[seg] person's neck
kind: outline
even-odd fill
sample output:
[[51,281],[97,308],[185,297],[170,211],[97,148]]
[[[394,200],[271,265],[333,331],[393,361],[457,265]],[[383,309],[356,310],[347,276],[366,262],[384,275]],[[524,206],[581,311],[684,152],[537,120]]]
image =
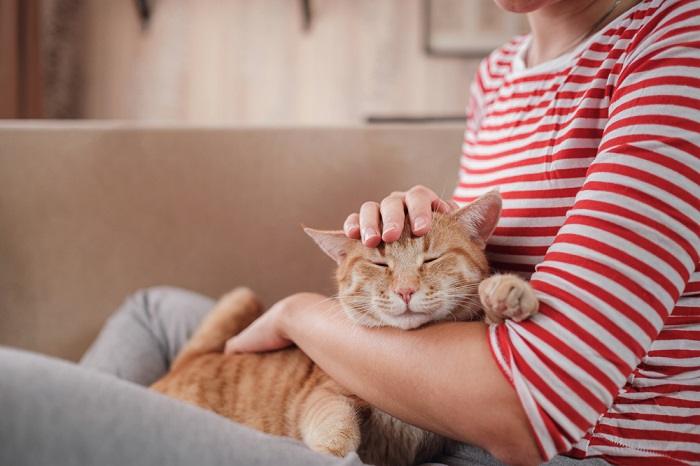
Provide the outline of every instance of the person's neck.
[[[616,0],[564,0],[527,14],[532,33],[532,39],[527,56],[527,66],[532,67],[557,57],[580,45],[586,39],[588,35],[596,32],[614,19],[635,4],[638,0],[622,0],[613,11],[610,11]],[[602,21],[600,20],[609,12],[608,16]]]

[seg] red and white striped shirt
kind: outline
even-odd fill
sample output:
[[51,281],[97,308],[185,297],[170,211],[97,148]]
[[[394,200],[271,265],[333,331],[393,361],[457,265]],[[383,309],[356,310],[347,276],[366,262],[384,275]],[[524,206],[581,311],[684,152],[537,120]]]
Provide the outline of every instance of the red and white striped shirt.
[[545,458],[562,451],[577,457],[601,456],[613,464],[645,465],[700,464],[700,0],[643,0],[569,54],[528,69],[522,60],[530,38],[520,36],[483,61],[472,87],[459,184],[453,199],[462,203],[498,186],[504,200],[503,215],[487,249],[495,268],[528,274],[541,303],[540,313],[524,323],[508,322],[490,328],[490,343],[496,359],[517,392]]

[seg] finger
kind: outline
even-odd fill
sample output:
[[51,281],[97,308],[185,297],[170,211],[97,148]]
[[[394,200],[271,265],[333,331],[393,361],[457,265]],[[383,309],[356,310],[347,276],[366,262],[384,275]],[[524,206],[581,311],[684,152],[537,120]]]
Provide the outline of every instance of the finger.
[[347,218],[344,223],[343,228],[345,234],[348,238],[355,239],[360,239],[360,234],[359,213],[351,213]]
[[381,218],[383,230],[382,233],[382,240],[385,242],[392,242],[398,240],[403,230],[405,220],[403,195],[398,196],[393,194],[381,201],[380,208]]
[[380,243],[381,239],[379,232],[380,215],[379,204],[375,202],[365,202],[361,207],[359,216],[360,222],[360,233],[363,244],[369,247],[375,247]]
[[252,328],[250,327],[239,334],[231,338],[226,342],[224,352],[226,354],[260,352],[272,351],[284,348],[290,345],[290,342],[282,339],[274,335],[267,335],[266,329]]
[[421,186],[417,186],[407,192],[405,200],[412,230],[415,235],[421,236],[427,233],[430,229],[432,218],[432,203],[438,196],[430,190]]
[[453,209],[451,205],[446,201],[439,198],[435,198],[437,199],[434,199],[431,205],[433,211],[448,214],[446,213],[450,213]]
[[270,351],[276,349],[274,344],[274,342],[252,338],[247,334],[241,334],[231,338],[226,342],[224,354],[247,353]]
[[236,352],[237,352],[237,348],[236,341],[234,341],[235,337],[231,337],[226,341],[225,345],[224,354],[232,354]]

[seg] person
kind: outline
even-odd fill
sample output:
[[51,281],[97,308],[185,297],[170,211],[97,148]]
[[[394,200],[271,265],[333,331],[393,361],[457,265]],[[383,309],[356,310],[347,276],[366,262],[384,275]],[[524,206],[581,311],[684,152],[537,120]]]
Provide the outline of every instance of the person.
[[[504,462],[531,464],[563,452],[578,458],[598,457],[616,464],[700,464],[700,258],[700,1],[599,1],[497,0],[506,9],[527,12],[533,33],[506,44],[482,63],[471,90],[459,183],[453,199],[462,204],[493,188],[499,188],[504,201],[502,218],[486,249],[494,268],[527,274],[540,302],[540,313],[529,320],[487,327],[477,322],[428,327],[408,334],[391,330],[347,332],[348,322],[331,319],[319,296],[302,295],[281,303],[228,344],[229,351],[259,351],[283,347],[293,341],[334,378],[368,402],[412,423],[483,448]],[[397,239],[407,212],[414,235],[424,234],[430,227],[431,211],[451,208],[430,190],[420,186],[364,205],[344,222],[345,233],[371,247]]]
[[[534,464],[551,459],[552,464],[700,464],[700,376],[697,371],[700,342],[700,0],[495,0],[504,9],[528,14],[532,32],[497,49],[481,65],[471,90],[459,183],[452,201],[462,204],[497,186],[504,200],[503,216],[486,249],[495,268],[527,274],[540,302],[540,313],[529,320],[488,326],[481,322],[452,322],[409,331],[357,328],[335,311],[336,304],[315,293],[298,293],[277,303],[247,329],[227,343],[226,351],[268,351],[296,344],[342,385],[370,403],[406,421],[464,442],[439,461],[445,464]],[[159,288],[138,292],[114,315],[82,361],[83,368],[12,350],[0,350],[0,446],[0,463],[25,464],[324,464],[361,464],[355,455],[340,459],[314,454],[296,442],[258,434],[207,412],[168,400],[126,381],[147,385],[159,377],[212,303],[205,298],[182,290]],[[397,239],[407,214],[414,235],[429,232],[432,211],[449,211],[455,205],[420,186],[365,204],[345,221],[345,232],[370,247]]]

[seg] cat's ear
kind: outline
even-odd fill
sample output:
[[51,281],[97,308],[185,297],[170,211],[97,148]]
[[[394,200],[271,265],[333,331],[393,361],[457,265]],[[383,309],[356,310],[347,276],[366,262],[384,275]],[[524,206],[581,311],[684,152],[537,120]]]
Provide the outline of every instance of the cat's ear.
[[473,241],[479,245],[482,249],[485,248],[486,242],[494,231],[501,213],[502,205],[502,200],[500,194],[496,189],[481,196],[469,204],[459,209],[453,214],[466,229]]
[[348,252],[354,240],[350,239],[341,231],[328,231],[316,230],[311,228],[305,227],[304,230],[326,254],[339,264],[347,257]]

